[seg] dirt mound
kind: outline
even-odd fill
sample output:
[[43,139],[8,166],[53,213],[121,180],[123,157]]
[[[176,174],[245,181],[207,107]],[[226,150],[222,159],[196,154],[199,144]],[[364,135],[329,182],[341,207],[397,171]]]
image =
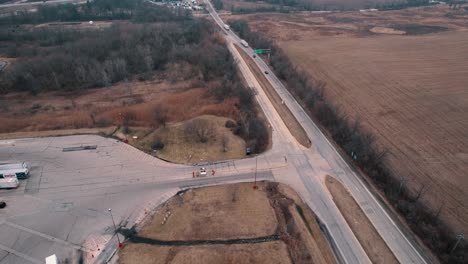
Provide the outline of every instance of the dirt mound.
[[180,193],[161,206],[143,228],[138,233],[126,232],[129,241],[119,254],[121,263],[265,263],[336,263],[334,256],[317,223],[313,214],[292,189],[276,183],[259,182],[255,190],[252,183],[245,183],[196,189]]
[[390,34],[401,35],[406,34],[406,32],[401,30],[397,30],[392,28],[380,27],[374,27],[370,29],[371,32],[381,34]]

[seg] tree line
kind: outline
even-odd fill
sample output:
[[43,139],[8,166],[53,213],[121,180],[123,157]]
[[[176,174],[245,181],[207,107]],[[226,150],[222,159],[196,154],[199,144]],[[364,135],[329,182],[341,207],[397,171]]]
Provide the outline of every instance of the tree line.
[[407,8],[412,7],[434,5],[437,3],[432,3],[428,0],[408,0],[406,1],[394,1],[386,3],[376,4],[373,7],[379,10],[398,10]]
[[223,9],[224,6],[222,0],[211,0],[212,3],[215,9],[219,10]]
[[444,263],[464,263],[468,257],[467,243],[462,240],[454,251],[456,240],[455,235],[446,224],[442,223],[439,218],[441,208],[436,211],[431,210],[420,201],[421,196],[424,195],[424,184],[416,194],[409,192],[405,187],[404,178],[394,175],[385,160],[385,150],[378,147],[375,143],[374,136],[370,133],[364,130],[358,121],[351,122],[339,109],[325,98],[323,90],[326,84],[320,81],[310,79],[305,72],[301,72],[291,63],[289,59],[277,45],[270,40],[250,30],[247,22],[243,20],[238,20],[230,23],[231,29],[235,31],[254,48],[271,48],[270,63],[278,77],[286,82],[286,86],[309,113],[313,117],[318,120],[328,133],[354,162],[358,166],[370,177],[378,188],[384,193],[388,200],[400,214],[404,217],[411,228],[422,240],[439,258]]
[[[320,10],[357,10],[365,8],[376,8],[380,10],[394,10],[412,7],[432,5],[436,3],[430,3],[429,0],[414,0],[394,1],[383,3],[367,3],[363,6],[355,6],[350,3],[343,4],[333,3],[316,3],[312,0],[267,0],[263,1],[275,5],[268,8],[263,7],[257,8],[232,8],[232,13],[244,13],[267,12],[289,12],[291,9],[296,10],[315,11]],[[246,0],[249,2],[257,2],[260,0]]]
[[56,5],[40,5],[36,12],[22,11],[16,12],[4,17],[0,18],[0,25],[36,24],[41,23],[61,21],[78,21],[101,20],[120,20],[131,19],[138,22],[150,22],[171,21],[187,19],[191,17],[191,11],[180,8],[169,8],[162,6],[158,6],[142,0],[95,0],[89,1],[83,5],[66,4]]
[[186,61],[199,67],[205,80],[209,80],[216,76],[222,76],[222,72],[226,66],[220,61],[226,57],[226,52],[220,47],[214,46],[211,52],[214,56],[208,57],[204,56],[203,41],[213,32],[213,28],[207,20],[190,20],[174,24],[161,25],[147,24],[138,24],[116,25],[106,29],[77,31],[72,29],[63,29],[45,28],[30,32],[28,31],[18,32],[10,36],[18,49],[19,57],[1,76],[2,83],[0,92],[21,91],[28,91],[34,93],[49,90],[65,90],[69,91],[107,86],[135,75],[142,77],[154,70],[162,69],[168,61]]

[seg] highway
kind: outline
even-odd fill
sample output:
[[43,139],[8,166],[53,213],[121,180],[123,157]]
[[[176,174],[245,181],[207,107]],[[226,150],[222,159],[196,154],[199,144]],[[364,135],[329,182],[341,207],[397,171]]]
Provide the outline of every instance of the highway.
[[[287,147],[288,160],[294,163],[298,178],[306,188],[306,193],[300,193],[304,197],[313,197],[314,199],[306,199],[309,205],[324,221],[338,246],[347,263],[361,263],[369,261],[356,239],[336,209],[324,185],[324,176],[328,174],[338,178],[348,188],[370,220],[401,263],[426,263],[426,261],[405,236],[380,204],[370,192],[356,173],[346,162],[326,137],[314,123],[269,67],[261,58],[258,57],[254,60],[262,72],[269,72],[266,77],[305,130],[313,146],[307,149],[297,144],[291,144],[293,139],[271,104],[267,104],[268,99],[264,93],[258,92],[257,99],[265,112],[276,134],[273,140],[274,147],[280,145],[283,150]],[[235,43],[251,56],[254,54],[253,48],[240,46],[240,39],[234,32],[223,30],[224,23],[218,15],[209,1],[205,0],[209,13],[218,25],[226,34],[226,39],[230,45]],[[231,46],[232,53],[239,63],[242,73],[252,87],[258,91],[262,88],[256,83],[252,74],[239,55]],[[292,183],[294,177],[290,174],[288,179],[284,179],[286,184]]]

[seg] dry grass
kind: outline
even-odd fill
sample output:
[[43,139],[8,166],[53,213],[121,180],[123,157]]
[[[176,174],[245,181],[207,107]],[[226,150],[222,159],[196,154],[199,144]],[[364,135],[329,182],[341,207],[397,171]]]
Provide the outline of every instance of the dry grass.
[[[221,187],[210,187],[188,191],[181,197],[177,196],[171,200],[153,216],[151,223],[143,227],[141,231],[141,236],[155,239],[166,240],[221,240],[241,238],[252,238],[272,235],[275,231],[277,227],[277,222],[274,211],[269,205],[268,198],[263,191],[252,189],[252,184],[247,183],[243,184],[229,185]],[[163,219],[165,215],[170,210],[171,214],[164,225],[162,225]]]
[[252,2],[235,0],[222,0],[223,4],[223,9],[230,11],[232,8],[239,9],[239,8],[246,9],[269,8],[270,8],[274,6],[274,5],[264,2],[260,1],[256,2]]
[[328,263],[326,264],[337,263],[334,254],[331,249],[328,242],[323,235],[315,216],[312,211],[302,200],[294,190],[285,185],[279,185],[278,189],[280,193],[293,200],[295,204],[301,208],[302,214],[297,211],[297,207],[290,208],[295,222],[300,230],[301,234],[310,234],[303,237],[304,244],[306,245],[314,263]]
[[335,203],[341,212],[350,227],[359,241],[364,250],[367,254],[372,263],[399,263],[385,242],[349,192],[341,183],[332,177],[327,175],[326,178],[326,185],[332,196]]
[[236,45],[234,45],[248,66],[255,76],[260,85],[270,100],[283,121],[288,129],[294,137],[299,143],[307,148],[311,146],[311,142],[302,126],[299,123],[287,106],[282,104],[282,100],[281,99],[264,75],[256,65],[252,58]]
[[[122,139],[128,138],[130,144],[138,148],[159,158],[173,162],[180,163],[194,163],[202,161],[210,161],[236,159],[245,157],[245,141],[241,138],[233,134],[230,129],[226,128],[225,124],[228,118],[208,115],[204,115],[193,119],[181,122],[171,124],[165,127],[161,127],[155,130],[150,128],[140,127],[130,127],[130,131],[128,135],[124,135],[121,130],[114,135]],[[206,120],[213,126],[213,132],[208,141],[204,143],[199,142],[196,138],[191,135],[187,135],[184,129],[185,125],[189,122],[198,119]],[[151,147],[157,138],[165,144],[164,149],[157,151],[153,151]],[[227,138],[226,148],[223,144],[223,137]],[[138,139],[132,139],[135,135]]]
[[46,23],[40,24],[33,26],[36,28],[58,27],[66,29],[101,29],[110,27],[115,23],[120,23],[118,24],[127,23],[123,21],[111,22],[113,21],[93,21],[92,25],[88,22],[62,22]]
[[109,127],[105,128],[86,128],[80,129],[58,130],[38,131],[26,132],[22,132],[4,133],[0,134],[0,140],[14,139],[21,138],[45,137],[58,136],[76,135],[83,134],[94,134],[111,135],[116,129],[116,127]]
[[291,263],[286,245],[282,242],[278,241],[246,245],[221,245],[199,246],[165,247],[137,244],[130,243],[124,246],[120,254],[119,262],[123,264],[162,264],[166,263],[177,264],[181,263],[204,264],[213,264],[224,263],[229,264],[244,263],[286,264]]
[[[468,67],[468,27],[467,22],[468,14],[439,6],[394,11],[369,13],[349,12],[315,15],[305,13],[290,15],[257,14],[243,17],[249,20],[254,31],[263,32],[275,39],[294,63],[312,77],[326,82],[325,94],[328,99],[337,105],[352,119],[360,118],[364,127],[375,134],[378,144],[389,150],[387,158],[395,175],[406,177],[409,191],[415,194],[423,185],[426,189],[421,198],[435,213],[441,207],[441,219],[458,232],[468,232],[468,182],[466,176],[468,169],[468,121],[466,114],[468,107],[468,92],[466,88]],[[408,31],[405,35],[374,34],[370,30],[376,27]],[[445,27],[449,31],[427,34],[423,33],[439,30],[433,26]]]
[[[20,131],[34,131],[91,127],[122,125],[122,118],[128,119],[128,125],[135,126],[145,126],[149,127],[154,125],[154,119],[153,110],[156,105],[166,109],[168,113],[168,122],[176,122],[186,120],[200,115],[209,114],[234,118],[238,117],[237,100],[231,99],[219,102],[210,96],[209,91],[212,83],[203,84],[195,80],[178,80],[174,82],[157,80],[144,82],[119,83],[113,86],[99,89],[92,89],[81,92],[67,93],[56,92],[42,93],[36,96],[25,93],[11,93],[0,96],[0,122],[5,125],[0,126],[0,133]],[[160,78],[168,78],[163,71]]]

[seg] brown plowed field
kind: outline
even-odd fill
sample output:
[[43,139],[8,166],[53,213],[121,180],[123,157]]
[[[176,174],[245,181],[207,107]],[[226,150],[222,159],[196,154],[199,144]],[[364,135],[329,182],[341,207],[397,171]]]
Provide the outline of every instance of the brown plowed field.
[[435,211],[442,207],[441,217],[456,231],[468,232],[468,117],[468,12],[440,6],[393,11],[364,13],[348,12],[324,14],[303,13],[297,14],[260,14],[232,17],[247,19],[253,30],[264,32],[277,41],[294,63],[314,78],[326,81],[325,95],[352,119],[359,118],[365,127],[374,133],[378,143],[389,151],[387,158],[395,174],[407,178],[407,188],[415,192],[424,186],[425,191],[421,198]]

